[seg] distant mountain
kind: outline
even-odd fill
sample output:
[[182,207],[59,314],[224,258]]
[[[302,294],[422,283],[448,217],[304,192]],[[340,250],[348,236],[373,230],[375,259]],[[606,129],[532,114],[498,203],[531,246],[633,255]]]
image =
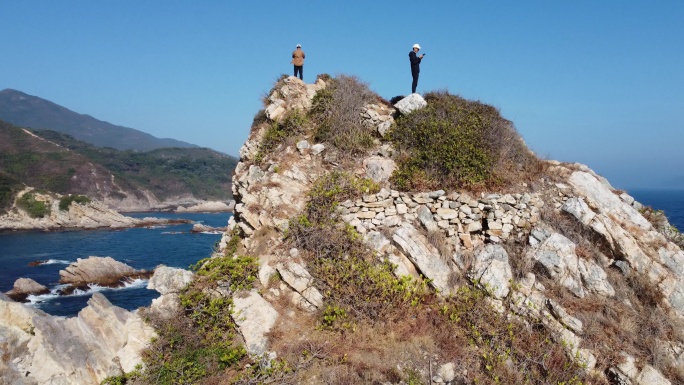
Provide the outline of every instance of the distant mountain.
[[53,131],[23,129],[0,120],[0,212],[10,204],[15,194],[25,185],[56,193],[85,195],[103,202],[111,208],[121,211],[138,211],[173,206],[180,202],[192,202],[210,200],[226,201],[231,199],[231,177],[237,163],[236,158],[205,148],[165,148],[145,152],[135,151],[121,151],[110,148],[100,148],[78,140],[66,134]]
[[77,113],[47,100],[12,89],[6,89],[0,92],[0,119],[18,126],[36,129],[47,129],[65,133],[79,140],[101,147],[109,147],[121,150],[129,150],[146,151],[161,148],[179,147],[186,148],[198,146],[173,139],[159,138],[135,129],[115,125],[96,119],[91,116]]

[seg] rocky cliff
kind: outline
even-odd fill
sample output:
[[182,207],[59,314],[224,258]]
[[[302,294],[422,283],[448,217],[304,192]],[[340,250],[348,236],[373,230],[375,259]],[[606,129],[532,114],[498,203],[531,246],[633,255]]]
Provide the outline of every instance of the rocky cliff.
[[[235,212],[214,256],[198,263],[193,281],[185,290],[170,291],[155,304],[166,313],[149,317],[159,333],[145,357],[146,370],[117,378],[135,383],[426,384],[684,384],[684,254],[680,235],[668,223],[584,165],[534,160],[506,121],[493,108],[443,93],[424,98],[414,94],[392,106],[355,79],[322,77],[311,85],[289,76],[278,81],[255,120],[233,178]],[[401,144],[399,128],[408,122],[442,130],[440,135],[422,136],[418,126],[410,133],[418,143],[447,144],[446,159],[437,151],[421,161],[445,160],[466,168],[447,168],[443,189],[430,176],[440,165],[422,167]],[[170,273],[168,281],[190,282],[190,275]],[[449,105],[450,111],[430,109],[438,103]],[[458,115],[460,124],[443,123]],[[490,156],[504,154],[508,162]],[[460,141],[450,142],[455,131]]]
[[[230,240],[241,233],[239,253],[258,256],[261,291],[250,293],[248,305],[240,294],[234,298],[243,336],[252,355],[274,352],[293,361],[293,352],[284,346],[295,344],[304,353],[315,346],[320,350],[319,367],[297,378],[315,382],[336,372],[349,381],[397,383],[414,375],[424,383],[546,383],[559,381],[625,384],[667,384],[684,382],[684,254],[672,234],[660,232],[645,217],[649,210],[584,165],[548,161],[534,179],[512,184],[503,191],[453,190],[398,191],[389,180],[399,158],[386,134],[398,114],[391,105],[371,102],[358,111],[361,123],[375,136],[373,148],[352,160],[329,143],[316,143],[316,130],[291,131],[273,152],[263,153],[274,126],[298,111],[310,111],[314,94],[327,86],[321,79],[315,84],[304,84],[292,77],[282,80],[267,98],[264,123],[256,120],[234,175],[233,194],[238,204],[221,248],[230,252]],[[372,250],[373,259],[390,262],[395,276],[422,280],[438,296],[436,308],[424,308],[428,313],[440,307],[445,315],[439,322],[447,323],[467,316],[447,309],[468,290],[482,293],[478,300],[497,315],[545,334],[569,361],[562,365],[579,367],[556,377],[548,357],[559,352],[549,345],[535,352],[533,335],[527,335],[530,351],[515,346],[515,336],[500,337],[506,330],[489,330],[474,320],[464,326],[477,331],[464,340],[455,334],[451,343],[466,345],[458,349],[434,341],[446,328],[433,323],[416,333],[429,340],[417,352],[410,336],[377,338],[378,343],[394,346],[372,349],[364,345],[330,348],[318,344],[314,324],[329,326],[343,316],[351,323],[332,326],[343,330],[331,340],[355,341],[368,330],[398,328],[393,333],[401,334],[404,322],[388,319],[363,322],[349,314],[359,309],[339,302],[334,291],[349,290],[352,279],[332,280],[320,271],[321,248],[296,238],[308,234],[299,227],[311,228],[311,207],[320,194],[320,179],[337,171],[372,180],[380,189],[335,202],[335,215]],[[403,115],[426,105],[416,94],[401,102]],[[390,364],[363,362],[381,353]],[[484,312],[479,304],[464,312]],[[538,364],[523,363],[537,354]],[[406,309],[407,318],[423,317]],[[302,321],[302,314],[312,315],[314,321]],[[340,186],[326,184],[329,193]],[[436,375],[438,368],[450,373]],[[399,367],[400,374],[388,374]],[[312,241],[323,245],[324,238]]]

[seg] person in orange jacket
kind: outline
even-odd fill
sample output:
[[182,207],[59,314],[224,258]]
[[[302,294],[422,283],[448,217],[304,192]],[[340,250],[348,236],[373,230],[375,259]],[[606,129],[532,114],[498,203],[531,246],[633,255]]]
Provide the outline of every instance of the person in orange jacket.
[[305,53],[301,48],[301,44],[297,44],[296,49],[292,54],[292,62],[291,62],[294,66],[294,76],[296,77],[299,72],[299,79],[303,81],[303,66],[305,57]]

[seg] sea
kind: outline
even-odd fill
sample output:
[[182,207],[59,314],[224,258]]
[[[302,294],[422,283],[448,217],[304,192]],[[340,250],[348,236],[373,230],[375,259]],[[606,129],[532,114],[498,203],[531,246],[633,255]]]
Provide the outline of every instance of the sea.
[[[221,233],[191,233],[192,224],[157,226],[116,230],[82,230],[47,232],[0,232],[0,291],[4,293],[11,290],[16,279],[24,277],[33,279],[49,288],[52,293],[38,296],[30,296],[30,305],[53,315],[74,316],[85,306],[94,292],[102,292],[114,305],[130,310],[149,305],[159,296],[158,292],[146,288],[148,280],[139,279],[121,288],[114,289],[91,285],[89,289],[66,296],[57,296],[57,290],[64,286],[59,284],[59,272],[78,259],[91,256],[110,257],[134,268],[151,270],[160,264],[187,269],[198,261],[211,255],[221,238]],[[150,217],[187,219],[216,228],[226,226],[231,213],[147,213],[126,213],[125,215],[138,218]],[[42,261],[38,266],[28,266],[35,261]]]

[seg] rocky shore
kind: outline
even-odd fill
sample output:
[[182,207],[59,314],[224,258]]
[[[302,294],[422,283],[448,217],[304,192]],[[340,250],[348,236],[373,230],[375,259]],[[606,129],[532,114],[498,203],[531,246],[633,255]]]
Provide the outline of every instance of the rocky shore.
[[32,194],[34,200],[44,205],[45,209],[38,215],[32,215],[15,203],[9,211],[0,217],[0,231],[16,231],[20,230],[33,231],[48,231],[82,229],[93,229],[108,228],[112,229],[188,223],[192,221],[180,219],[163,219],[151,217],[140,219],[123,215],[109,208],[102,202],[90,200],[86,203],[71,202],[66,209],[59,202],[64,197],[58,194],[39,192],[28,188],[18,194],[19,198],[26,194]]
[[[141,352],[156,335],[154,329],[146,323],[138,312],[130,312],[113,305],[100,293],[94,293],[87,306],[75,317],[52,316],[30,306],[16,302],[0,292],[0,356],[0,384],[34,385],[41,384],[56,384],[71,385],[98,384],[108,377],[130,372],[142,363]],[[192,273],[179,269],[159,267],[160,277],[151,279],[149,288],[158,290],[163,295],[151,305],[150,310],[163,317],[179,302],[177,294],[192,278]]]

